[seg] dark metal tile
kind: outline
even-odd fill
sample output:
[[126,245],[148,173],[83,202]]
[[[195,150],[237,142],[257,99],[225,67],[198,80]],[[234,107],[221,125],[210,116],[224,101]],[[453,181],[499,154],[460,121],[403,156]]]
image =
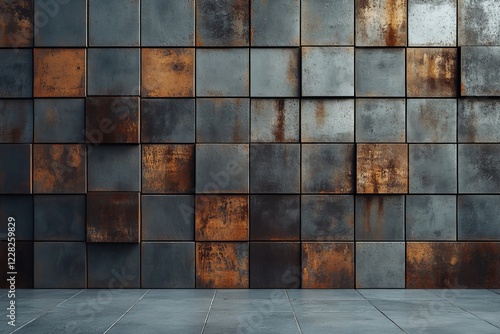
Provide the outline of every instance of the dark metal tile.
[[428,2],[425,0],[410,0],[408,3],[408,44],[411,46],[456,46],[457,10],[457,0],[443,0]]
[[488,99],[466,98],[468,99],[460,99],[458,106],[458,139],[460,143],[487,142],[492,142],[490,143],[500,142],[500,131],[497,130],[500,126],[500,100],[496,99],[492,100]]
[[272,1],[260,0],[251,0],[251,24],[250,37],[252,46],[298,46],[300,43],[300,0],[276,0]]
[[298,99],[251,99],[251,142],[299,142],[299,121],[300,107]]
[[90,138],[94,133],[90,128],[85,132],[85,99],[34,99],[34,141],[37,143],[83,143],[86,137]]
[[329,100],[323,99],[317,100],[301,99],[301,142],[354,142],[354,100],[350,99],[334,100]]
[[500,240],[500,229],[498,224],[500,215],[500,196],[496,195],[462,195],[458,197],[458,240]]
[[140,223],[140,198],[139,193],[124,193],[115,192],[111,193],[87,193],[87,212],[86,216],[87,232],[87,242],[109,242],[113,243],[128,242],[139,242],[140,238],[140,231],[139,227]]
[[500,96],[500,72],[493,70],[500,67],[500,46],[489,47],[479,46],[461,48],[461,96]]
[[457,110],[457,99],[407,99],[407,138],[408,142],[456,142]]
[[33,102],[30,100],[0,100],[0,143],[33,143]]
[[356,240],[365,240],[394,241],[405,240],[405,196],[379,196],[356,196],[355,216],[356,226],[355,230]]
[[287,241],[300,240],[300,197],[297,195],[250,195],[250,239],[253,241],[271,240],[280,241]]
[[322,242],[320,243],[302,243],[302,288],[326,289],[354,289],[354,243],[340,243]]
[[500,2],[492,1],[458,0],[458,35],[459,45],[500,45],[500,31],[498,31],[498,20],[500,16]]
[[192,193],[194,189],[194,145],[142,145],[142,189],[143,193]]
[[85,215],[85,195],[36,195],[34,198],[34,240],[39,241],[85,241],[86,236]]
[[43,288],[74,289],[78,289],[86,288],[86,280],[87,276],[86,265],[86,246],[84,242],[34,242],[34,288],[38,289]]
[[32,49],[0,49],[0,97],[16,97],[21,98],[32,97],[33,79],[33,54]]
[[0,30],[0,47],[11,47],[15,48],[28,47],[33,47],[33,0],[13,0],[0,3]]
[[406,198],[406,240],[456,240],[456,195],[408,195]]
[[405,242],[358,242],[356,245],[356,288],[405,288]]
[[242,288],[244,289],[249,287],[249,244],[244,242],[237,243],[233,242],[196,242],[196,288]]
[[500,193],[500,144],[460,144],[458,147],[458,179],[459,193]]
[[105,1],[97,0],[88,0],[89,30],[89,46],[139,46],[140,34],[140,2],[137,0],[109,0]]
[[4,223],[0,225],[0,240],[7,240],[8,234],[8,220],[10,216],[15,219],[15,241],[26,240],[33,240],[33,227],[34,223],[33,212],[33,197],[30,195],[0,195],[0,218]]
[[301,282],[301,273],[300,260],[301,255],[300,243],[296,242],[250,242],[250,288],[300,288]]
[[0,144],[0,193],[5,194],[27,194],[31,193],[32,189],[31,164],[31,145],[27,144]]
[[195,242],[186,243],[166,242],[159,243],[145,242],[141,244],[142,249],[141,256],[141,288],[195,288]]
[[348,195],[303,195],[301,198],[301,240],[313,241],[354,240],[354,196]]
[[[33,256],[34,258],[33,242],[27,242],[19,241],[16,232],[15,253],[15,272],[17,273],[15,276],[15,289],[29,289],[33,288],[34,267]],[[7,268],[8,260],[8,251],[9,243],[4,241],[0,241],[0,255],[1,257],[0,264],[2,268]],[[10,270],[2,269],[0,272],[0,288],[5,289],[9,289],[11,286],[11,281],[6,280],[12,276],[6,273]],[[7,304],[7,296],[2,296],[3,301]],[[23,317],[23,313],[17,313]],[[15,324],[19,326],[19,322]]]
[[356,99],[356,142],[405,142],[406,137],[405,134],[405,113],[405,99]]
[[196,241],[245,241],[249,239],[249,220],[248,195],[197,195],[195,202],[195,235]]

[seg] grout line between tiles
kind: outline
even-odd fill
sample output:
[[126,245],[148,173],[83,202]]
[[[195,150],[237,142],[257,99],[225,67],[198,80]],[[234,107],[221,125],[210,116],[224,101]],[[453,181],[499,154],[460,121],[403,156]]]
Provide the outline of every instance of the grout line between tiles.
[[124,317],[137,303],[143,299],[143,297],[149,293],[150,289],[148,289],[143,295],[128,308],[114,323],[103,332],[103,334],[107,333],[110,329]]
[[298,329],[301,334],[303,333],[299,322],[292,304],[288,294],[287,289],[284,289],[285,294],[290,305],[295,322]]
[[209,317],[212,306],[216,297],[217,292],[217,288],[214,292],[214,294],[211,301],[206,317],[201,331],[201,334],[203,334],[205,330]]
[[[379,312],[390,321],[398,328],[404,333],[408,333],[395,322],[376,306],[368,299],[362,294],[359,291],[355,290],[369,303]],[[405,290],[404,288],[403,290]]]

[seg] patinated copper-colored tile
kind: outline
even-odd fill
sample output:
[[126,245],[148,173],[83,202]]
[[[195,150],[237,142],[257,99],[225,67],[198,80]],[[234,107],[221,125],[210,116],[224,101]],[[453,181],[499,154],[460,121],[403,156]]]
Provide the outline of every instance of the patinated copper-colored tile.
[[111,193],[91,193],[87,194],[87,242],[139,242],[140,238],[139,219],[140,215],[139,200],[140,194],[131,192],[127,193],[117,192]]
[[153,97],[190,97],[194,95],[194,48],[186,48],[168,49],[164,48],[162,49],[142,49],[142,96]]
[[34,49],[34,97],[84,97],[86,93],[86,83],[85,79],[86,67],[86,53],[85,49]]
[[356,46],[405,46],[407,41],[407,11],[406,0],[355,0],[356,19],[355,23],[356,31]]
[[302,243],[302,288],[337,288],[350,289],[354,288],[354,243]]
[[0,47],[12,47],[16,48],[23,47],[31,47],[33,44],[33,0],[13,0],[9,1],[2,1],[0,4]]
[[408,193],[408,149],[406,144],[357,144],[357,193]]
[[456,96],[458,79],[456,63],[457,55],[457,48],[407,48],[407,95],[410,97],[452,97]]
[[500,242],[445,242],[441,243],[429,242],[412,242],[407,244],[406,266],[407,270],[406,283],[406,288],[500,288]]
[[200,195],[196,197],[195,208],[195,235],[197,241],[241,241],[248,240],[249,231],[248,196],[244,195]]
[[225,242],[221,243],[207,242],[196,243],[196,288],[249,288],[249,248],[248,243],[233,243]]
[[193,191],[194,187],[194,145],[142,145],[142,191],[145,193],[189,193]]
[[84,145],[74,144],[35,144],[33,147],[33,193],[86,193],[86,149]]

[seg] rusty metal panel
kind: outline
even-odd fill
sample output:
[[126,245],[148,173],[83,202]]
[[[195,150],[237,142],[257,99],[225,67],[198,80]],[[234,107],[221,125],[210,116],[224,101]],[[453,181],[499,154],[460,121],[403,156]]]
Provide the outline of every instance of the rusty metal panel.
[[31,159],[31,145],[27,144],[1,144],[0,147],[0,193],[5,194],[28,194],[32,192]]
[[192,193],[194,186],[194,145],[142,145],[142,193]]
[[500,3],[495,0],[484,0],[480,1],[474,0],[458,0],[458,37],[459,45],[500,45],[500,31],[498,28],[500,17]]
[[354,45],[354,0],[302,0],[301,5],[301,45]]
[[456,240],[456,232],[457,206],[456,195],[406,195],[406,239],[415,241],[422,240]]
[[90,138],[92,129],[87,129],[87,135],[85,131],[85,99],[61,99],[34,99],[34,139],[35,143],[84,143],[86,135]]
[[[13,217],[15,219],[16,223],[15,237],[16,241],[26,240],[29,241],[33,240],[34,219],[33,216],[33,196],[29,195],[0,195],[0,219],[8,223],[8,217]],[[0,240],[7,240],[8,234],[8,224],[6,223],[0,225]],[[3,259],[7,260],[7,254]]]
[[336,100],[324,99],[313,100],[309,99],[301,99],[301,142],[354,142],[354,99],[340,99]]
[[301,282],[301,268],[300,264],[301,258],[301,247],[299,242],[250,242],[250,288],[300,288]]
[[250,118],[251,128],[251,142],[299,142],[299,124],[300,104],[298,99],[251,99],[251,114]]
[[194,96],[194,57],[195,53],[194,48],[177,48],[173,49],[169,48],[141,48],[142,56],[142,70],[141,95],[145,97],[190,97]]
[[459,144],[458,149],[458,179],[459,193],[500,193],[500,144]]
[[11,47],[15,48],[28,47],[33,47],[33,0],[12,0],[10,1],[4,1],[0,3],[0,47]]
[[355,263],[356,277],[356,288],[405,288],[405,242],[356,242],[356,259]]
[[239,288],[243,289],[249,287],[249,244],[245,242],[196,242],[196,288]]
[[354,48],[350,47],[302,47],[302,96],[354,96]]
[[249,0],[196,0],[196,46],[249,46],[249,8],[250,10]]
[[251,0],[251,24],[250,37],[252,46],[298,46],[300,43],[300,0],[275,0],[271,1],[263,0]]
[[250,195],[250,240],[255,241],[271,240],[278,241],[292,241],[300,239],[300,199],[299,195]]
[[407,141],[411,143],[436,142],[456,142],[457,130],[457,99],[407,99]]
[[330,243],[332,242],[308,243],[304,242],[302,245],[302,288],[329,289],[335,288],[340,289],[354,289],[354,243]]
[[405,99],[356,99],[356,142],[405,142],[406,136],[405,131],[406,103]]
[[407,193],[408,189],[408,148],[406,144],[357,144],[357,193]]
[[[29,289],[33,288],[34,266],[33,259],[34,255],[33,246],[33,242],[18,241],[16,232],[16,248],[15,253],[16,263],[15,268],[17,273],[15,283],[15,287],[18,289]],[[0,264],[3,268],[7,268],[8,250],[8,243],[4,241],[0,241],[0,255],[1,257]],[[11,284],[6,279],[10,277],[7,274],[8,271],[4,269],[0,271],[0,289],[9,289]],[[7,300],[7,296],[3,295],[3,300]]]
[[356,46],[406,46],[407,40],[407,5],[406,0],[355,0],[355,10]]
[[350,195],[301,195],[301,241],[331,241],[335,240],[346,241],[354,240],[354,196]]
[[470,47],[469,46],[461,48],[461,96],[500,96],[500,72],[496,70],[500,67],[500,46],[484,47],[480,46]]
[[459,142],[463,143],[486,142],[491,143],[500,142],[500,131],[497,130],[500,128],[500,100],[496,99],[492,100],[488,99],[466,98],[468,99],[460,99],[458,106],[458,138]]
[[196,241],[247,241],[249,238],[249,204],[247,195],[197,195],[195,201],[195,237]]
[[404,196],[375,196],[372,195],[368,196],[357,196],[355,202],[355,219],[356,223],[355,234],[356,240],[400,241],[405,239],[405,200]]
[[299,85],[300,81],[299,68],[300,49],[296,48],[266,49],[260,48],[258,49],[251,49],[250,53],[251,69],[251,97],[294,97],[299,96]]
[[355,157],[355,148],[354,144],[302,144],[301,167],[301,193],[352,193],[354,189],[354,181],[355,169],[354,165]]
[[111,193],[87,193],[87,200],[86,222],[87,230],[87,242],[108,242],[112,243],[129,242],[140,242],[140,197],[139,193],[127,192],[129,193],[119,192],[113,192]]
[[88,0],[89,42],[89,46],[139,46],[140,34],[140,1],[136,0],[109,0],[105,1],[97,0]]
[[32,49],[0,49],[0,97],[14,98],[12,97],[25,98],[32,97],[33,75],[33,53]]
[[428,242],[408,242],[407,246],[406,265],[407,269],[406,288],[425,288],[429,289],[444,288],[500,288],[500,243],[496,242]]
[[498,222],[500,215],[500,195],[460,195],[458,198],[458,240],[500,240],[500,230]]
[[457,48],[407,48],[407,95],[410,97],[456,97],[458,79],[457,70]]
[[84,145],[78,144],[35,144],[33,147],[33,193],[86,193],[86,149]]
[[244,143],[249,141],[249,118],[250,100],[245,98],[213,98],[207,99],[199,98],[196,102],[196,139],[197,143],[209,142],[214,143],[223,142]]
[[457,6],[457,0],[435,0],[431,2],[424,0],[408,0],[408,46],[456,46]]
[[30,100],[26,100],[0,99],[0,143],[33,143],[33,102]]

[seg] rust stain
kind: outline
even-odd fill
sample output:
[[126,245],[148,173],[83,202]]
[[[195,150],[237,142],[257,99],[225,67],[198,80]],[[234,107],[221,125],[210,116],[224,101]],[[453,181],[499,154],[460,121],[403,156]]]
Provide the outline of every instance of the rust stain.
[[276,107],[278,115],[277,116],[276,123],[273,128],[273,134],[275,138],[275,141],[280,142],[284,142],[285,140],[285,100],[283,99],[279,99],[277,100],[276,101]]
[[298,83],[297,62],[296,55],[297,54],[293,53],[293,56],[288,59],[287,68],[287,78],[288,82],[291,87],[298,87]]
[[317,125],[320,127],[324,126],[326,115],[325,107],[325,103],[324,100],[314,101],[316,107],[315,110],[315,116]]
[[31,47],[33,44],[33,1],[19,0],[15,0],[13,1],[2,1],[0,4],[0,46],[5,47]]
[[376,46],[406,46],[406,0],[356,0],[356,22],[357,44],[361,45]]

